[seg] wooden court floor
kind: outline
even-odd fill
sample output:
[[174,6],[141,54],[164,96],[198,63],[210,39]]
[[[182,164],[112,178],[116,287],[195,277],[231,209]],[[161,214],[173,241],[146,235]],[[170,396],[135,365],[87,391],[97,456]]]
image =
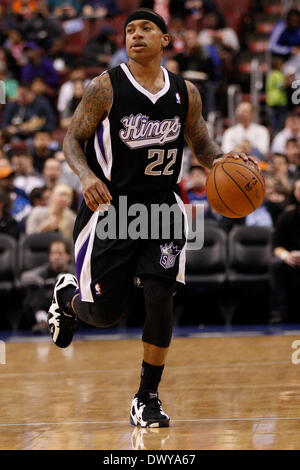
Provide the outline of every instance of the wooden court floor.
[[95,341],[75,341],[67,350],[59,350],[51,342],[8,343],[6,353],[7,365],[0,365],[0,449],[141,449],[156,450],[165,449],[300,449],[300,366],[291,363],[292,343],[299,338],[295,336],[259,336],[253,337],[193,338],[177,338],[173,340],[160,390],[164,408],[171,418],[171,428],[146,430],[130,426],[128,417],[131,400],[138,384],[142,349],[139,339]]

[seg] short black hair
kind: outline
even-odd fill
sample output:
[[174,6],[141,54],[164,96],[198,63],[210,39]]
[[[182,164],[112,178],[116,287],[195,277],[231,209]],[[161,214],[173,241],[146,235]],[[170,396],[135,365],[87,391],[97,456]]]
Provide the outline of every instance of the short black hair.
[[287,155],[280,153],[276,153],[278,152],[274,153],[273,158],[276,157],[284,158],[287,164],[288,162],[289,164],[289,160],[287,156]]
[[286,142],[286,147],[289,143],[293,143],[298,144],[298,140],[296,138],[292,137],[293,138],[289,138]]
[[49,252],[51,251],[51,247],[55,244],[58,243],[62,243],[64,245],[66,253],[70,255],[71,255],[71,247],[70,243],[66,240],[61,238],[55,239],[57,240],[52,241],[49,247]]

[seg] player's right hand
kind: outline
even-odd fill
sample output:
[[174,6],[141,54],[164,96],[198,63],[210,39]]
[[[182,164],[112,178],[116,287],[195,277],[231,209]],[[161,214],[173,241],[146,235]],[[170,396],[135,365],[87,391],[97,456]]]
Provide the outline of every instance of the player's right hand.
[[90,175],[84,177],[81,181],[82,185],[82,192],[86,203],[90,210],[97,211],[100,205],[109,205],[112,198],[109,191],[107,187],[97,176],[92,173],[88,174]]
[[286,263],[287,264],[292,267],[296,267],[298,264],[298,260],[297,256],[294,251],[290,251],[284,260]]

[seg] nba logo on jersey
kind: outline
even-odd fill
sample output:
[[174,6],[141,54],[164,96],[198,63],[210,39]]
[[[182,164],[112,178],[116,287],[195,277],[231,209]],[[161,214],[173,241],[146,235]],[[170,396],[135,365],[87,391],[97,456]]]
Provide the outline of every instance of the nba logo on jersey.
[[175,96],[176,98],[176,102],[179,104],[181,104],[181,98],[179,93],[177,92]]
[[100,283],[96,283],[98,284],[95,284],[95,289],[96,295],[100,295],[102,294],[101,287]]
[[176,258],[181,251],[182,250],[178,250],[177,245],[175,248],[172,241],[169,245],[165,244],[164,246],[160,245],[161,253],[160,264],[164,269],[168,269],[173,267],[175,263],[176,259]]

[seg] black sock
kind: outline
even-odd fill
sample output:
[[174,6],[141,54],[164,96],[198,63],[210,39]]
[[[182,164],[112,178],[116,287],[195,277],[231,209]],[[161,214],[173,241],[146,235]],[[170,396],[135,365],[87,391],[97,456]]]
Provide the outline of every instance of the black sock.
[[162,373],[163,373],[164,365],[160,366],[155,366],[143,361],[142,366],[141,376],[141,380],[139,389],[137,393],[139,394],[142,393],[147,390],[148,391],[157,392],[158,386],[161,379]]
[[71,305],[72,300],[74,296],[76,293],[76,289],[72,286],[67,286],[57,293],[59,303],[62,304],[63,308],[65,309],[67,313],[74,314],[74,311]]

